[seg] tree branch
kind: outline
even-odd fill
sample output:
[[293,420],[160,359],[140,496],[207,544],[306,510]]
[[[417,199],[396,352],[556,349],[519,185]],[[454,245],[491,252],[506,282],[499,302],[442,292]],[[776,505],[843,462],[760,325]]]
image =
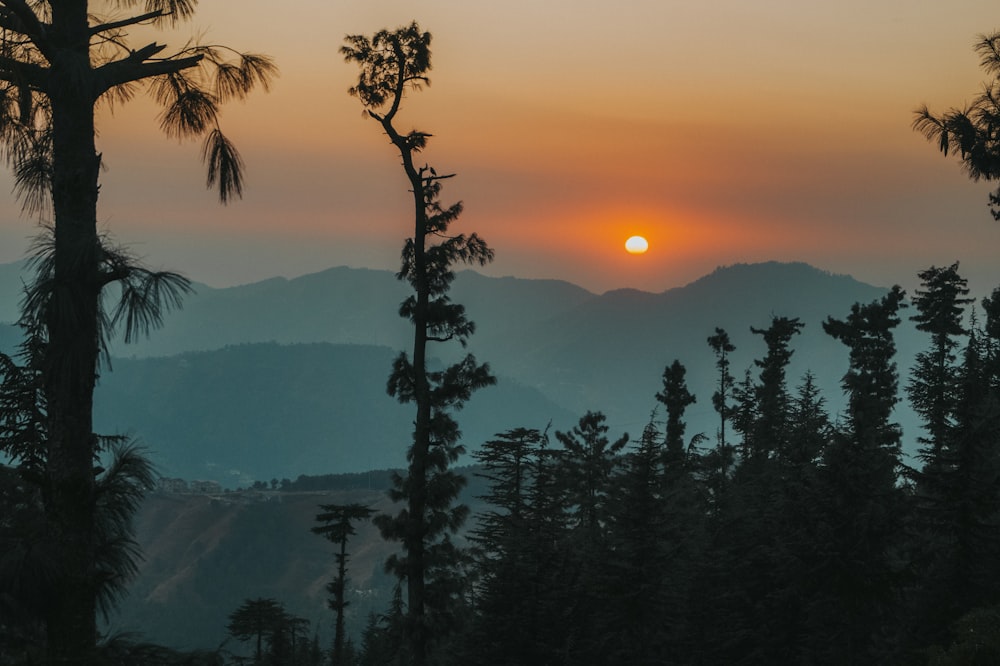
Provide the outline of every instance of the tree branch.
[[202,54],[180,58],[169,58],[147,62],[148,58],[163,50],[166,46],[153,43],[133,52],[125,58],[102,65],[95,70],[97,97],[113,87],[147,78],[173,73],[196,66],[203,58]]
[[25,0],[1,0],[0,6],[7,9],[11,15],[20,22],[20,26],[4,26],[28,37],[45,57],[49,58],[51,51],[50,43],[47,38],[45,25],[41,21]]
[[0,56],[0,80],[19,85],[25,84],[38,89],[45,90],[49,74],[48,68],[32,63],[24,62],[4,56]]
[[111,22],[95,26],[90,29],[90,35],[95,35],[120,28],[127,27],[162,17],[165,13],[161,10],[157,10],[118,21]]

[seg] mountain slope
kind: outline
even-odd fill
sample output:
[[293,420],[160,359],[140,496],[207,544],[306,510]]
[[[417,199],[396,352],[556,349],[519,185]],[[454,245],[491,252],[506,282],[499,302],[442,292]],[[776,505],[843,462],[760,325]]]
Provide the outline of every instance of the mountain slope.
[[[386,381],[396,352],[385,347],[355,345],[258,343],[160,358],[113,360],[113,372],[104,374],[96,391],[95,424],[101,433],[136,433],[147,446],[163,475],[215,480],[230,487],[273,478],[294,478],[301,473],[342,473],[404,466],[412,430],[412,407],[400,404],[386,394]],[[563,428],[573,417],[534,390],[502,378],[497,386],[478,391],[466,409],[456,415],[470,449],[497,432],[521,425],[543,428],[551,419]]]
[[[335,575],[334,545],[311,532],[320,504],[360,504],[388,514],[395,510],[387,496],[389,473],[339,476],[335,489],[312,492],[251,492],[210,495],[155,492],[146,497],[135,518],[136,538],[144,555],[137,577],[108,625],[112,631],[136,631],[145,639],[178,648],[216,648],[226,637],[227,616],[247,598],[272,597],[284,603],[289,612],[309,620],[325,646],[332,640],[333,613],[328,609],[326,585]],[[349,542],[347,631],[357,642],[370,612],[385,613],[397,580],[383,571],[386,557],[398,551],[398,545],[384,541],[372,523],[358,523],[356,535]],[[474,515],[484,507],[480,498],[488,489],[474,468],[458,469],[469,480],[459,499]],[[226,648],[246,653],[238,643],[230,642]],[[466,530],[476,523],[470,518]]]
[[[145,556],[137,577],[108,625],[112,631],[138,632],[144,639],[178,648],[214,648],[226,639],[227,616],[246,599],[261,597],[279,599],[290,613],[306,618],[329,645],[333,617],[326,604],[328,596],[325,586],[336,574],[332,544],[310,532],[319,504],[354,502],[384,510],[390,508],[384,492],[373,490],[294,494],[280,493],[229,494],[216,496],[155,493],[148,496],[136,517],[136,536]],[[394,548],[380,539],[371,523],[360,526],[350,545],[350,610],[347,630],[357,636],[369,612],[383,612],[388,602],[382,564]],[[233,641],[227,647],[240,655],[242,646]]]

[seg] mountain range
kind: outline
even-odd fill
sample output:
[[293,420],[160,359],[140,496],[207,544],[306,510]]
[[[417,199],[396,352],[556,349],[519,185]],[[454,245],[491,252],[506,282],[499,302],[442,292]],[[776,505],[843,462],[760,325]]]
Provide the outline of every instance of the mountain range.
[[[316,472],[353,472],[404,465],[412,418],[407,406],[397,404],[384,393],[392,358],[410,344],[409,324],[396,314],[409,289],[389,271],[339,267],[293,279],[277,278],[221,290],[197,283],[181,310],[169,313],[163,328],[135,344],[110,341],[111,367],[103,370],[96,399],[95,422],[100,432],[136,433],[149,448],[164,475],[217,480],[227,486]],[[854,302],[871,302],[887,290],[799,263],[768,263],[725,266],[685,286],[657,293],[625,289],[596,294],[564,281],[487,277],[472,271],[459,272],[450,295],[478,325],[466,351],[457,345],[439,345],[432,351],[443,364],[469,351],[491,365],[499,384],[476,394],[458,417],[470,450],[494,433],[518,426],[567,429],[587,410],[604,411],[613,432],[638,435],[653,413],[664,367],[677,358],[686,366],[688,385],[699,401],[688,409],[688,434],[713,435],[715,420],[710,398],[715,377],[714,358],[706,341],[717,326],[727,330],[738,350],[730,358],[737,379],[765,352],[764,341],[749,328],[767,328],[773,316],[800,317],[806,328],[792,341],[794,352],[788,375],[793,389],[807,370],[814,373],[834,414],[843,405],[839,383],[847,364],[846,349],[823,333],[821,323],[827,316],[845,318]],[[15,320],[23,264],[0,265],[0,320]],[[925,340],[905,321],[898,334],[899,362],[904,372]],[[0,326],[0,348],[10,351],[19,336],[13,326]],[[919,434],[905,410],[899,414],[911,441]]]

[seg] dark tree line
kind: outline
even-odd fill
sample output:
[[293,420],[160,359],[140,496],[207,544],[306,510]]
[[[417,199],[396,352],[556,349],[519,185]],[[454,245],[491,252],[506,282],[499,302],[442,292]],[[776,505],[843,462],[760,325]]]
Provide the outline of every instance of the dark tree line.
[[[516,428],[499,434],[476,454],[489,508],[476,516],[468,537],[473,566],[464,571],[475,588],[447,642],[428,652],[428,663],[441,664],[922,664],[997,663],[1000,629],[992,622],[1000,603],[1000,289],[973,308],[957,265],[920,272],[921,285],[909,303],[898,286],[874,302],[855,304],[843,318],[828,317],[823,330],[846,347],[849,359],[841,382],[848,404],[842,415],[830,415],[811,373],[792,386],[785,374],[802,322],[775,316],[767,328],[753,328],[765,350],[740,383],[729,375],[728,354],[734,350],[725,331],[717,328],[707,342],[716,355],[720,381],[712,402],[721,419],[715,442],[685,432],[684,411],[696,398],[686,387],[684,367],[678,360],[666,366],[655,412],[638,439],[612,434],[602,414],[591,411],[568,433]],[[405,605],[400,597],[394,610],[371,621],[358,657],[392,654]],[[899,377],[893,331],[907,314],[929,339],[909,378]],[[905,459],[893,410],[905,394],[924,422],[919,457]]]
[[316,636],[309,637],[309,620],[288,613],[280,602],[271,598],[248,599],[230,614],[227,629],[230,636],[251,646],[254,655],[249,658],[235,657],[230,663],[279,666],[320,666],[324,659]]

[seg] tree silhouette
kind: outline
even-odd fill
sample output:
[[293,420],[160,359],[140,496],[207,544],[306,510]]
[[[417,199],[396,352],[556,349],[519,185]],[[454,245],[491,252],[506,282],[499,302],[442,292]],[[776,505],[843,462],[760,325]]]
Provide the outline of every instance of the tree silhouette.
[[[952,108],[940,115],[933,114],[925,104],[915,111],[913,128],[923,134],[928,140],[936,143],[940,151],[946,155],[956,155],[960,158],[963,168],[973,181],[985,180],[990,181],[1000,179],[1000,138],[996,130],[1000,117],[1000,32],[979,35],[973,49],[980,55],[982,68],[995,78],[984,84],[981,92],[963,108]],[[1000,220],[1000,187],[988,196],[991,212],[995,220]]]
[[716,356],[716,365],[719,375],[717,388],[712,397],[713,406],[720,416],[720,426],[718,434],[718,442],[721,449],[726,449],[725,424],[733,408],[728,403],[734,383],[734,379],[729,370],[730,363],[729,355],[737,349],[731,342],[728,333],[723,329],[716,326],[714,334],[706,340]]
[[662,379],[663,389],[654,397],[666,407],[667,417],[665,436],[665,454],[669,469],[672,471],[683,463],[685,452],[684,436],[686,428],[683,418],[686,408],[696,402],[696,397],[688,391],[685,380],[686,368],[676,358],[673,363],[664,369]]
[[567,541],[571,549],[563,574],[570,582],[572,591],[565,603],[567,662],[578,664],[608,663],[609,657],[601,645],[593,640],[602,624],[599,611],[603,604],[608,584],[608,573],[604,564],[610,551],[610,523],[613,486],[612,480],[623,460],[622,451],[629,441],[627,433],[612,442],[608,437],[609,428],[604,413],[588,411],[569,432],[556,431],[555,436],[563,448],[559,456],[561,483],[567,507]]
[[[0,499],[7,521],[2,536],[4,557],[0,563],[0,589],[14,590],[11,598],[20,617],[16,624],[22,628],[43,625],[65,586],[65,563],[46,521],[47,498],[52,492],[46,465],[49,444],[43,372],[40,368],[40,351],[45,348],[37,330],[30,330],[21,347],[22,366],[5,354],[0,354],[0,450],[14,466],[3,470],[12,483]],[[124,593],[126,584],[138,571],[138,547],[133,537],[132,518],[146,490],[153,486],[153,468],[138,446],[125,436],[94,436],[99,448],[106,452],[102,465],[91,468],[94,477],[93,534],[93,581],[96,606],[106,617]],[[26,643],[44,647],[44,632],[35,632],[34,636],[25,636]]]
[[[496,435],[473,454],[481,470],[475,474],[488,483],[488,492],[481,498],[489,508],[476,516],[477,526],[471,530],[470,538],[477,546],[478,581],[475,625],[470,637],[471,651],[479,658],[491,663],[538,663],[542,656],[536,653],[540,621],[548,612],[538,592],[539,551],[533,544],[541,532],[530,497],[535,481],[532,462],[546,446],[547,434],[535,429],[516,428]],[[508,639],[513,635],[520,637],[516,642]]]
[[323,536],[338,546],[339,550],[335,555],[338,570],[337,577],[327,586],[327,590],[333,595],[329,602],[330,607],[336,614],[333,652],[333,666],[344,666],[344,613],[349,603],[345,597],[345,590],[348,558],[347,549],[348,538],[356,534],[353,522],[368,520],[375,510],[359,504],[340,505],[336,504],[320,505],[322,512],[316,516],[316,521],[323,524],[310,528],[312,532]]
[[95,613],[97,593],[94,459],[99,443],[92,430],[92,402],[104,325],[100,294],[107,285],[118,282],[123,287],[122,314],[127,338],[154,323],[164,296],[169,303],[178,283],[136,268],[125,255],[109,247],[97,232],[97,204],[102,157],[96,147],[95,108],[129,100],[142,85],[165,108],[160,118],[161,129],[176,138],[204,136],[203,157],[207,163],[209,186],[217,186],[223,203],[242,192],[242,164],[238,153],[218,127],[218,105],[230,99],[241,99],[258,84],[266,87],[275,67],[263,56],[237,53],[218,46],[189,45],[164,56],[165,46],[154,42],[137,46],[130,43],[128,29],[142,25],[163,26],[191,17],[197,0],[118,0],[106,9],[144,6],[143,12],[122,18],[102,18],[98,13],[105,3],[71,0],[40,2],[0,0],[0,136],[25,211],[44,217],[51,213],[50,265],[29,299],[30,315],[44,328],[43,383],[47,413],[46,475],[50,490],[45,503],[47,524],[62,560],[63,582],[47,616],[51,661],[77,663],[94,649],[96,634]]
[[285,621],[285,612],[281,603],[271,598],[246,599],[242,605],[230,614],[227,629],[230,635],[242,641],[253,641],[255,645],[255,664],[263,663],[265,641],[272,642],[275,636],[280,632]]
[[[920,452],[924,467],[910,473],[915,482],[914,522],[928,546],[917,564],[920,586],[912,595],[916,618],[910,624],[918,645],[946,642],[952,634],[952,624],[971,608],[993,606],[1000,597],[997,572],[1000,561],[1000,535],[997,528],[1000,515],[1000,492],[996,481],[1000,476],[1000,452],[996,445],[996,436],[1000,429],[1000,402],[995,363],[990,360],[990,349],[996,345],[996,305],[995,296],[983,300],[986,322],[984,328],[979,327],[974,310],[967,331],[967,342],[959,365],[953,368],[949,359],[945,364],[948,387],[942,402],[947,406],[945,435],[936,447],[932,439]],[[915,396],[911,390],[911,403],[916,411],[933,403],[926,399],[931,390]],[[933,352],[919,355],[913,373],[917,378],[923,357],[934,358]],[[947,337],[942,341],[950,358],[956,342]],[[942,332],[949,317],[945,316],[938,327]],[[963,330],[956,317],[950,326]]]
[[955,351],[959,345],[957,337],[967,333],[962,324],[965,306],[974,300],[966,297],[969,292],[967,281],[958,274],[958,262],[948,267],[931,267],[918,273],[923,289],[917,289],[912,300],[917,313],[909,318],[916,323],[916,328],[931,335],[931,350],[919,353],[907,391],[914,408],[923,419],[929,438],[924,440],[926,447],[920,454],[929,465],[946,444],[954,418],[958,370],[955,365]]
[[478,235],[451,235],[448,230],[463,210],[460,202],[444,208],[439,199],[442,182],[453,175],[439,175],[431,166],[416,166],[415,157],[426,145],[430,135],[417,129],[402,135],[394,124],[405,92],[429,83],[431,35],[414,23],[393,31],[383,30],[370,37],[351,34],[341,52],[347,61],[359,64],[361,71],[358,82],[349,92],[360,99],[369,116],[378,122],[399,152],[413,198],[414,214],[413,236],[405,241],[398,279],[408,281],[415,292],[400,305],[400,315],[410,320],[414,329],[412,358],[403,353],[395,360],[387,391],[401,402],[416,404],[416,413],[406,478],[396,475],[391,497],[407,505],[397,516],[379,515],[375,520],[386,538],[401,541],[406,555],[390,559],[389,566],[406,581],[409,658],[416,666],[426,663],[432,622],[439,622],[438,633],[445,628],[447,614],[430,615],[445,610],[455,594],[454,580],[449,581],[449,568],[458,555],[448,535],[458,529],[468,513],[464,506],[451,506],[466,479],[448,469],[462,452],[457,424],[448,411],[460,409],[474,390],[495,383],[487,365],[479,365],[471,354],[443,370],[430,370],[427,359],[428,343],[458,340],[463,346],[476,327],[466,317],[463,305],[452,303],[447,294],[454,277],[451,266],[457,262],[484,265],[493,259],[493,252]]
[[561,461],[564,467],[564,482],[572,512],[570,516],[571,524],[591,541],[600,541],[604,532],[607,503],[610,486],[609,480],[620,462],[619,455],[629,441],[629,436],[624,434],[612,443],[608,438],[609,429],[604,413],[588,411],[569,432],[556,431],[555,436],[564,448]]
[[898,370],[894,359],[896,348],[892,331],[900,322],[897,311],[907,306],[904,302],[905,292],[895,285],[885,297],[869,304],[855,304],[846,320],[839,320],[829,317],[823,324],[824,331],[849,348],[850,368],[842,379],[842,387],[848,397],[847,436],[862,447],[885,451],[895,462],[900,452],[900,427],[890,420],[893,409],[898,402]]
[[904,292],[896,285],[882,298],[869,304],[855,304],[843,321],[829,317],[823,324],[824,331],[849,348],[849,368],[841,382],[848,399],[847,424],[826,449],[814,498],[823,518],[817,524],[813,539],[820,557],[811,575],[819,588],[807,608],[814,633],[808,647],[813,663],[881,663],[877,656],[885,650],[898,597],[901,563],[897,555],[902,537],[902,519],[906,516],[903,491],[899,484],[901,428],[890,419],[898,398],[898,377],[893,330],[900,322],[898,311],[903,305]]
[[799,318],[772,317],[771,325],[765,329],[751,328],[751,332],[762,336],[767,346],[766,357],[753,361],[760,370],[759,383],[755,389],[757,409],[757,416],[748,434],[749,442],[744,443],[749,459],[760,459],[776,452],[783,454],[786,448],[785,435],[789,412],[789,398],[786,379],[786,369],[793,353],[789,346],[792,337],[800,333],[804,325]]
[[728,334],[724,329],[716,327],[713,335],[708,338],[707,342],[715,354],[718,377],[717,387],[712,396],[713,407],[719,414],[720,423],[717,435],[717,447],[707,455],[703,461],[707,467],[707,473],[714,496],[718,498],[727,484],[735,456],[735,448],[726,441],[726,423],[734,413],[736,407],[729,403],[735,388],[735,380],[729,369],[731,362],[728,356],[737,349],[731,342]]

